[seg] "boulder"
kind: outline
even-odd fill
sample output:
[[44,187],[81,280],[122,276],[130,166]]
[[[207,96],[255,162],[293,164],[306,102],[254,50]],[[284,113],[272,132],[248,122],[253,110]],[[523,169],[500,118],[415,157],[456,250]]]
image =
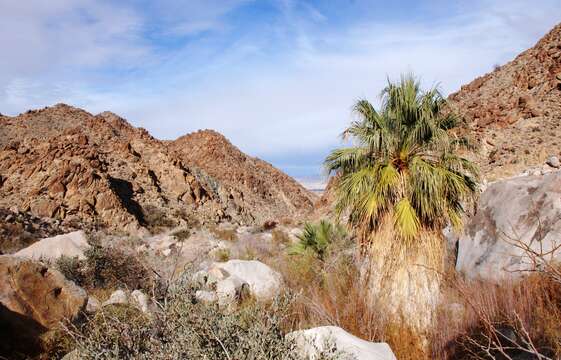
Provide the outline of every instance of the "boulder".
[[[479,278],[497,282],[506,277],[516,278],[532,267],[530,260],[525,252],[516,244],[527,247],[538,252],[549,252],[561,243],[559,236],[561,232],[561,172],[557,171],[538,176],[522,176],[489,184],[488,188],[481,194],[475,215],[468,220],[463,233],[459,236],[456,269],[471,278]],[[561,250],[549,255],[547,260],[560,260]]]
[[77,257],[80,259],[85,259],[84,252],[91,247],[84,232],[82,230],[73,232],[48,238],[43,239],[15,253],[15,256],[28,258],[38,260],[54,261],[62,256]]
[[144,313],[146,313],[150,312],[151,304],[150,298],[143,292],[140,290],[134,290],[131,294],[131,302],[140,310]]
[[235,276],[229,276],[229,277],[216,283],[216,294],[219,305],[223,307],[234,306],[247,297],[248,289],[248,284]]
[[248,261],[242,260],[232,260],[222,263],[214,263],[214,267],[226,271],[230,276],[234,276],[249,285],[249,289],[252,295],[256,297],[259,300],[270,300],[279,294],[283,285],[282,276],[268,266],[259,261],[253,260]]
[[100,310],[102,305],[101,304],[98,299],[92,296],[89,296],[87,302],[85,310],[87,314],[93,314]]
[[144,313],[148,313],[149,314],[153,312],[153,304],[149,296],[140,290],[135,290],[130,293],[126,292],[123,290],[115,290],[111,295],[109,299],[102,303],[102,307],[113,305],[129,305],[139,310]]
[[103,307],[111,305],[125,305],[129,304],[129,300],[127,295],[125,291],[121,290],[116,290],[110,295],[109,299],[105,301],[102,305]]
[[302,358],[313,360],[321,359],[323,354],[332,352],[334,347],[337,358],[344,359],[367,360],[397,360],[391,349],[387,343],[376,343],[367,341],[359,338],[347,332],[340,327],[330,326],[324,326],[288,333],[287,337],[295,342],[297,350]]
[[561,167],[561,163],[558,157],[556,156],[551,156],[547,158],[546,163],[549,166],[557,169]]
[[66,354],[61,360],[79,360],[83,359],[83,358],[80,353],[77,349],[74,350]]
[[57,326],[64,320],[76,320],[85,308],[87,299],[87,295],[84,290],[65,278],[61,273],[39,262],[9,255],[1,255],[0,260],[0,339],[0,357],[10,358],[11,352],[18,351],[30,355],[40,351],[40,337],[44,332]]
[[203,290],[197,290],[195,294],[195,297],[197,301],[205,304],[210,304],[218,301],[218,298],[216,292]]

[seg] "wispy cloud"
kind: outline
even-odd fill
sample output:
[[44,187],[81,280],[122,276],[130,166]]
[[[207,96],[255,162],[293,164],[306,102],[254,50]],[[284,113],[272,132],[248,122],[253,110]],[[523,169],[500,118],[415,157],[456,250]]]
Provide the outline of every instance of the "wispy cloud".
[[256,1],[171,1],[147,2],[141,7],[134,1],[113,3],[88,0],[53,0],[47,3],[37,0],[6,4],[0,0],[0,45],[11,50],[0,59],[0,111],[14,113],[60,101],[70,102],[94,112],[109,109],[122,114],[137,125],[145,127],[158,137],[171,138],[199,128],[213,128],[222,132],[245,151],[269,159],[294,173],[304,173],[303,167],[314,173],[327,150],[338,143],[338,135],[349,121],[351,104],[362,96],[375,101],[388,76],[394,78],[407,71],[415,71],[427,86],[439,83],[445,92],[450,92],[479,75],[491,70],[494,64],[503,63],[534,43],[559,20],[555,15],[561,13],[561,3],[552,0],[514,1],[439,2],[438,6],[419,9],[417,3],[404,1],[390,9],[369,1],[339,2],[311,2],[284,0]]

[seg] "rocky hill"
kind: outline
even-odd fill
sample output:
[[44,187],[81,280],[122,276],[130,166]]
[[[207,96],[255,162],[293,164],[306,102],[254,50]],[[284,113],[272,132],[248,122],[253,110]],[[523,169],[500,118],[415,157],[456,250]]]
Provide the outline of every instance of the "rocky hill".
[[539,41],[534,47],[522,53],[509,63],[496,67],[494,71],[476,79],[449,97],[452,104],[465,118],[466,122],[463,131],[477,141],[479,148],[476,158],[485,176],[492,179],[513,175],[535,165],[542,164],[547,157],[552,155],[559,156],[561,149],[560,137],[561,133],[561,23]]
[[[297,209],[311,209],[313,196],[288,177],[269,165],[257,168],[245,167],[246,174],[243,182],[236,182],[237,176],[211,176],[220,173],[213,165],[206,171],[204,162],[188,162],[185,146],[180,152],[176,143],[167,143],[154,138],[145,129],[132,127],[128,122],[114,114],[105,112],[95,116],[77,108],[60,104],[40,110],[29,111],[16,117],[0,116],[0,207],[11,208],[20,211],[28,211],[37,216],[93,223],[128,232],[142,231],[146,228],[168,227],[184,223],[206,223],[226,220],[243,224],[251,224],[293,215]],[[260,177],[273,179],[247,184],[248,179],[256,179]],[[247,193],[250,189],[258,194],[259,202],[253,201],[254,194]],[[205,145],[214,148],[222,146],[209,141]],[[258,168],[259,173],[250,173]],[[199,146],[196,151],[204,151]],[[246,155],[235,153],[238,157]]]
[[315,196],[306,190],[292,178],[281,172],[268,163],[260,159],[248,156],[230,143],[223,135],[211,130],[204,130],[183,136],[170,143],[169,147],[177,151],[185,163],[203,169],[211,176],[222,184],[233,189],[230,195],[245,208],[259,209],[258,215],[263,219],[278,219],[289,214],[300,214],[313,206]]

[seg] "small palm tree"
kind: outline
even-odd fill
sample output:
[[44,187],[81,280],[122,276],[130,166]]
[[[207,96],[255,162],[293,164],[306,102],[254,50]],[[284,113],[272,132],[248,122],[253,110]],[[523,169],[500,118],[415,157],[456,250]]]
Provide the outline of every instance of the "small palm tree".
[[388,314],[395,314],[392,321],[403,322],[403,326],[416,330],[419,346],[424,347],[423,335],[434,320],[440,292],[440,275],[443,271],[445,248],[441,229],[451,222],[456,228],[461,227],[464,205],[473,201],[477,190],[476,170],[473,164],[457,154],[459,142],[447,132],[456,122],[456,117],[445,110],[445,101],[437,89],[422,91],[413,76],[403,76],[398,83],[389,82],[381,95],[381,107],[378,111],[366,100],[359,100],[353,108],[359,117],[342,135],[354,142],[352,147],[335,150],[327,157],[325,163],[328,170],[337,174],[339,180],[335,182],[336,209],[339,215],[345,214],[348,224],[355,232],[367,265],[362,273],[373,305],[385,307]]
[[339,239],[343,238],[345,236],[345,232],[342,226],[338,225],[334,225],[324,220],[322,220],[317,224],[306,223],[302,234],[298,236],[299,242],[290,249],[290,254],[298,254],[300,255],[310,250],[317,256],[317,258],[323,261],[330,245]]
[[451,113],[442,111],[446,102],[436,88],[426,91],[421,91],[418,83],[412,75],[403,76],[398,84],[390,82],[381,94],[382,104],[379,112],[366,100],[359,100],[353,108],[359,117],[343,134],[344,138],[351,138],[356,146],[334,150],[325,161],[328,171],[339,173],[340,179],[336,186],[336,208],[339,214],[348,212],[350,225],[357,229],[363,246],[372,241],[372,236],[388,216],[391,220],[400,241],[413,242],[421,230],[438,230],[450,223],[457,227],[461,226],[461,221],[464,210],[463,204],[470,202],[476,192],[476,169],[472,163],[456,154],[459,142],[448,134],[448,130],[456,124],[456,117]]

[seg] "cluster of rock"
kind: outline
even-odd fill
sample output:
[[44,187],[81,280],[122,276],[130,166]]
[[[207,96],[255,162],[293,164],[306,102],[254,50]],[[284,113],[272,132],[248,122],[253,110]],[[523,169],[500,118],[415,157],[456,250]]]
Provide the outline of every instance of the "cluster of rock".
[[529,167],[541,164],[549,153],[559,157],[558,138],[561,114],[561,104],[558,100],[561,96],[561,24],[555,27],[532,48],[522,53],[512,61],[462,87],[460,91],[451,95],[449,99],[455,109],[463,115],[466,121],[465,127],[463,132],[480,143],[480,151],[475,158],[486,175],[493,179],[516,174]]
[[20,212],[15,209],[0,208],[0,254],[12,253],[19,250],[40,239],[73,231],[77,228],[78,224],[63,224],[58,220],[51,218],[40,218],[28,212]]
[[[87,223],[96,223],[114,229],[132,233],[142,231],[144,227],[166,227],[193,222],[215,222],[227,220],[239,223],[257,223],[267,219],[287,217],[311,209],[313,196],[287,176],[264,162],[247,157],[217,135],[200,147],[190,144],[191,138],[182,138],[174,142],[163,142],[152,137],[143,129],[133,127],[120,117],[108,112],[94,116],[82,110],[60,104],[43,110],[31,111],[16,117],[0,116],[0,206],[10,207],[42,217],[54,218],[66,221],[76,220]],[[187,155],[207,149],[219,149],[226,154],[233,153],[245,158],[238,161],[257,165],[253,166],[231,163],[226,164],[229,169],[242,169],[246,174],[237,181],[239,174],[227,176],[228,172],[222,173],[223,167],[214,167],[212,163],[198,161]],[[199,166],[208,166],[214,177]]]

